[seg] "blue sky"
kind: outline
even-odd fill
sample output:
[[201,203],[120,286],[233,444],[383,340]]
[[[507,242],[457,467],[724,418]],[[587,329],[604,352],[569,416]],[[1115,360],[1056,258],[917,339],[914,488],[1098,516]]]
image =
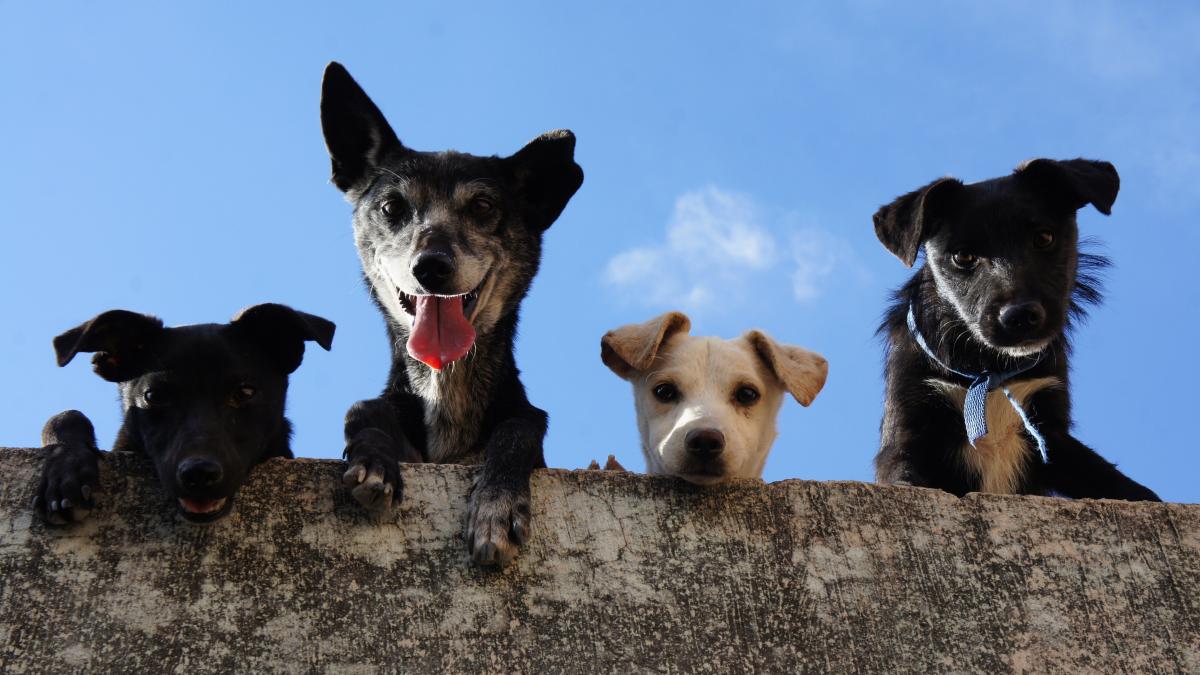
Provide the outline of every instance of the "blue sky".
[[1114,258],[1106,303],[1077,335],[1073,385],[1077,436],[1167,499],[1200,502],[1198,448],[1191,426],[1195,399],[1200,201],[1200,10],[1190,3],[646,3],[324,3],[280,9],[254,3],[22,3],[0,0],[0,289],[0,348],[0,445],[34,446],[45,418],[70,406],[87,412],[107,448],[120,422],[114,386],[92,375],[85,359],[57,369],[49,339],[101,311],[121,307],[160,315],[169,325],[225,320],[245,305],[274,300],[334,319],[339,328],[331,354],[312,348],[293,379],[289,407],[299,456],[339,457],[342,415],[351,402],[378,394],[389,364],[383,324],[360,282],[347,205],[331,184],[318,118],[319,82],[326,62],[341,60],[370,93],[409,147],[507,155],[545,129],[573,128],[586,183],[547,235],[543,268],[524,307],[518,358],[531,399],[551,414],[546,456],[551,466],[578,467],[613,452],[628,468],[642,467],[629,387],[600,364],[598,340],[607,329],[673,309],[689,312],[695,333],[731,337],[753,327],[825,354],[832,365],[828,385],[810,409],[787,402],[765,478],[870,479],[881,406],[881,348],[872,335],[888,293],[909,273],[874,239],[870,216],[879,205],[940,175],[976,180],[1001,175],[1031,156],[1112,160],[1123,179],[1112,217],[1081,210],[1080,226]]

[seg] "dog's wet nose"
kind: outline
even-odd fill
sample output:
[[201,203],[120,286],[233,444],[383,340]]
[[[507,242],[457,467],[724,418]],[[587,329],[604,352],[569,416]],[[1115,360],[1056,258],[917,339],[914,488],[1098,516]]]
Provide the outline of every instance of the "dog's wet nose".
[[436,250],[428,250],[419,254],[413,267],[413,274],[416,279],[425,289],[435,293],[445,290],[447,283],[452,279],[454,272],[453,260],[447,252]]
[[686,448],[689,454],[700,459],[711,459],[719,455],[725,447],[725,438],[722,432],[716,429],[706,428],[704,429],[693,429],[687,432],[684,439]]
[[217,483],[223,478],[223,471],[220,464],[212,460],[196,458],[189,458],[180,463],[177,472],[177,478],[182,486],[188,488],[205,488]]
[[1002,308],[999,318],[1000,324],[1005,330],[1018,335],[1024,335],[1034,333],[1042,327],[1046,317],[1045,310],[1039,302],[1022,302],[1008,305]]

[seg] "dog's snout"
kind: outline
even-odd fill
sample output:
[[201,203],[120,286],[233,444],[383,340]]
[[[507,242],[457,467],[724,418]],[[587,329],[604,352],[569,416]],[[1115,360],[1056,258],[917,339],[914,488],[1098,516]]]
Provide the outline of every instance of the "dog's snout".
[[724,450],[725,444],[724,434],[720,430],[709,428],[689,430],[685,436],[685,445],[689,454],[700,459],[710,459],[716,457]]
[[1046,315],[1044,307],[1039,302],[1020,302],[1007,305],[1001,309],[999,320],[1002,327],[1006,330],[1017,335],[1026,335],[1034,333],[1042,327],[1045,321]]
[[418,256],[413,267],[413,274],[416,280],[426,289],[432,292],[442,291],[454,275],[454,266],[452,258],[448,251],[437,249],[423,251]]
[[181,462],[177,471],[177,478],[183,487],[194,489],[209,487],[220,482],[223,476],[223,470],[220,464],[212,460],[197,458],[190,458]]

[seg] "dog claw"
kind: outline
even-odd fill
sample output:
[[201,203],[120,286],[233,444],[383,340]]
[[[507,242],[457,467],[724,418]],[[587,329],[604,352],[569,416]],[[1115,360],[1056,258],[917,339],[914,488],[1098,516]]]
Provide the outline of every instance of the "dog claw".
[[383,512],[390,510],[393,502],[394,487],[389,483],[384,482],[383,472],[371,471],[361,483],[352,489],[352,495],[361,505],[369,510]]
[[99,490],[99,461],[95,447],[80,443],[47,444],[40,483],[30,504],[47,524],[62,525],[81,521],[88,517],[94,506],[93,497]]
[[494,564],[497,557],[497,548],[492,542],[486,542],[474,551],[474,558],[479,562],[483,564]]
[[349,487],[353,487],[362,483],[367,476],[367,471],[365,466],[361,464],[357,464],[350,467],[343,475],[343,484]]
[[522,545],[526,542],[528,535],[528,529],[524,523],[518,521],[513,523],[510,533],[512,539],[516,542],[518,546]]
[[343,476],[343,483],[363,508],[373,512],[388,511],[400,501],[403,490],[394,444],[388,436],[376,429],[368,428],[357,433],[348,443],[345,455],[349,464]]
[[513,560],[530,534],[530,512],[528,495],[501,489],[477,489],[472,495],[467,530],[468,551],[477,564],[506,566]]

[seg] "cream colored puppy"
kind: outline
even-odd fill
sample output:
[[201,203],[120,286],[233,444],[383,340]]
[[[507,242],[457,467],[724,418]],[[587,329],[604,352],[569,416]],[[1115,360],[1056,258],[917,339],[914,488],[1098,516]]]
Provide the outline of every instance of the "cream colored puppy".
[[632,383],[640,435],[648,473],[677,476],[695,484],[716,484],[733,477],[760,477],[768,454],[777,435],[776,418],[786,391],[802,405],[809,406],[823,386],[829,369],[824,357],[800,347],[779,344],[760,331],[752,330],[733,340],[688,335],[691,320],[680,312],[669,312],[644,323],[627,325],[608,332],[601,340],[601,359],[616,374]]

